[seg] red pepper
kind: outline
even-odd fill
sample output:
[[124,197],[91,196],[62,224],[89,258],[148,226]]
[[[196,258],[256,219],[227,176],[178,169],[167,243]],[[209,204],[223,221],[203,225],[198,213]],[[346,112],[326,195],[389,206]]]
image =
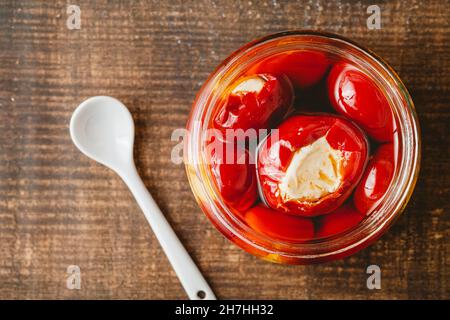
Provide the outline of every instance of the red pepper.
[[389,103],[385,96],[375,83],[366,75],[355,67],[345,63],[339,63],[333,67],[328,77],[328,93],[330,101],[336,111],[349,118],[354,121],[364,129],[368,135],[377,141],[382,142],[392,141],[394,132],[394,121],[392,112]]
[[335,235],[348,230],[354,227],[360,223],[364,219],[365,215],[359,212],[350,204],[345,204],[340,207],[333,212],[324,216],[319,218],[317,225],[316,238],[323,238]]
[[321,52],[303,51],[290,51],[292,52],[283,53],[270,57],[258,63],[247,72],[248,74],[257,73],[269,73],[277,75],[286,74],[294,85],[296,87],[301,89],[312,86],[320,81],[324,76],[330,65],[330,62],[326,54]]
[[[278,140],[272,135],[262,142],[258,150],[257,168],[261,191],[265,201],[270,207],[287,213],[310,217],[329,213],[341,205],[348,197],[362,176],[368,157],[368,142],[363,132],[354,124],[339,116],[324,114],[317,114],[313,115],[294,115],[283,122],[278,129]],[[286,185],[293,185],[302,188],[308,187],[305,192],[314,192],[317,196],[294,196],[286,194]],[[320,153],[312,147],[324,146],[333,153]],[[312,168],[317,161],[323,161],[317,166]],[[310,179],[310,177],[318,177],[319,181]],[[296,174],[288,176],[287,172]],[[301,158],[302,153],[307,158]],[[317,158],[318,153],[323,158]],[[325,192],[323,188],[330,188]],[[292,177],[301,177],[293,180]],[[298,164],[305,167],[297,167]],[[303,171],[305,175],[300,175]]]
[[308,240],[313,238],[314,234],[314,226],[311,219],[297,217],[290,215],[284,214],[260,204],[248,210],[245,216],[245,221],[251,228],[261,233],[278,240],[285,241],[295,242]]
[[385,194],[390,184],[393,177],[395,168],[394,150],[393,143],[380,145],[373,157],[369,162],[369,163],[361,181],[355,189],[354,198],[355,207],[363,214],[368,214]]
[[230,91],[220,105],[213,118],[213,127],[220,130],[224,136],[227,132],[227,129],[240,129],[244,130],[253,129],[257,130],[262,129],[266,129],[275,126],[285,116],[292,104],[294,97],[292,85],[288,79],[284,76],[277,77],[269,74],[260,74],[250,76],[240,79],[232,85]]
[[211,144],[208,146],[210,155],[210,163],[211,171],[215,179],[216,184],[224,201],[233,208],[241,212],[243,212],[253,205],[257,198],[257,185],[254,161],[251,161],[249,153],[246,149],[240,147],[233,143],[216,140],[214,143],[216,147]]

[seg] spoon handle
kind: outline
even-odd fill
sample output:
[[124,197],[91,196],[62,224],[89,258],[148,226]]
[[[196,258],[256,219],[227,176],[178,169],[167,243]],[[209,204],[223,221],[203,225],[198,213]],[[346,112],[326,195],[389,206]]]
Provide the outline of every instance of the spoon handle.
[[187,252],[166,219],[144,184],[133,164],[126,172],[119,173],[122,178],[129,188],[143,212],[154,233],[167,257],[178,277],[183,287],[191,300],[215,300],[216,298],[213,292],[192,259]]

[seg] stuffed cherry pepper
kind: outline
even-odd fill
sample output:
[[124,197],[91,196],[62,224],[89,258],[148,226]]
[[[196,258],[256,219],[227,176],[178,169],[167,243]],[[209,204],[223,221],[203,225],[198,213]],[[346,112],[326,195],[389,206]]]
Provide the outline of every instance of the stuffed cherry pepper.
[[287,75],[296,88],[302,89],[310,87],[318,83],[323,78],[330,66],[330,60],[326,53],[316,51],[299,50],[301,51],[292,51],[272,56],[262,61],[251,68],[247,73],[268,73],[276,75]]
[[207,146],[210,157],[209,164],[215,180],[216,185],[222,196],[225,202],[238,212],[243,212],[254,204],[257,198],[257,186],[254,161],[252,159],[249,152],[235,143],[222,141],[216,137]]
[[395,158],[395,149],[392,143],[380,145],[369,162],[366,170],[358,186],[356,187],[353,198],[355,207],[363,214],[369,214],[379,201],[383,198],[387,191],[394,175],[396,159]]
[[246,212],[245,217],[245,222],[255,230],[261,233],[281,241],[300,242],[309,240],[314,237],[314,225],[312,219],[298,217],[287,214],[280,213],[279,211],[269,208],[261,204],[258,204]]
[[269,207],[286,213],[308,217],[326,214],[338,208],[349,196],[363,174],[368,158],[368,142],[363,132],[351,122],[339,116],[324,114],[295,115],[286,120],[259,146],[257,156],[257,166],[261,195],[264,201]]
[[285,116],[292,104],[294,99],[294,95],[292,86],[288,78],[282,75],[278,76],[274,76],[269,74],[256,74],[241,78],[233,83],[228,93],[223,97],[220,105],[213,117],[213,122],[212,127],[219,130],[225,136],[229,129],[233,135],[239,129],[244,130],[253,129],[255,130],[264,129],[276,126],[280,120]]
[[390,105],[386,97],[381,90],[370,77],[354,66],[347,63],[337,63],[331,70],[327,80],[329,100],[336,111],[354,121],[364,129],[367,134],[373,139],[379,142],[387,142],[392,141],[394,134],[394,120]]
[[337,235],[350,229],[355,227],[364,219],[365,215],[360,212],[350,203],[345,203],[332,212],[326,215],[322,216],[317,219],[316,226],[316,232],[315,236],[318,238],[324,238]]

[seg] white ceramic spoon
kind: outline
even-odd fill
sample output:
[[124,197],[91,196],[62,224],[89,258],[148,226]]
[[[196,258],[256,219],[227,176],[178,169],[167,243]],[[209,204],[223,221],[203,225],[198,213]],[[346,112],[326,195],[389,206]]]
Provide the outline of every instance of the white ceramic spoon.
[[72,140],[79,150],[90,158],[114,170],[124,181],[134,196],[175,271],[190,299],[216,299],[213,292],[172,229],[148,191],[141,179],[135,167],[133,156],[134,132],[134,123],[131,115],[126,106],[116,99],[105,96],[96,96],[88,99],[81,103],[73,113],[70,124],[70,132]]

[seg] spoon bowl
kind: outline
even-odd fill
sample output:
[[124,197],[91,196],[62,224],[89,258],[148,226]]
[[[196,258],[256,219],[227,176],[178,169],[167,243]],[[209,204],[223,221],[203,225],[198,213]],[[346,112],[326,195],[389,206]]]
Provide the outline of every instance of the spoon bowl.
[[117,172],[122,171],[124,166],[130,165],[133,161],[134,123],[131,115],[128,109],[118,100],[114,98],[105,96],[97,96],[88,99],[79,105],[73,114],[70,125],[70,132],[73,141],[80,151],[90,158],[108,167]]

